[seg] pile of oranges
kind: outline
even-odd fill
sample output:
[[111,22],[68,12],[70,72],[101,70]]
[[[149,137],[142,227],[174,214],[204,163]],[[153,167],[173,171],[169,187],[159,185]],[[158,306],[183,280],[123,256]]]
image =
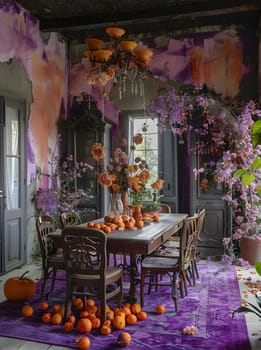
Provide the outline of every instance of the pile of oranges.
[[[137,303],[131,304],[125,304],[120,308],[117,307],[111,308],[106,304],[106,319],[104,323],[101,323],[100,314],[100,307],[96,305],[94,299],[87,299],[84,303],[81,298],[74,298],[73,303],[72,313],[64,322],[64,306],[56,305],[49,305],[47,301],[41,301],[38,306],[38,310],[40,313],[41,322],[51,325],[60,325],[63,332],[68,333],[77,331],[80,336],[76,340],[79,349],[88,350],[91,344],[90,340],[87,336],[93,329],[104,335],[109,335],[115,330],[123,330],[128,325],[134,325],[139,322],[147,319],[147,313],[141,309],[141,305]],[[124,331],[118,335],[117,344],[122,347],[125,347],[129,345],[131,341],[131,335],[127,332]],[[22,312],[23,316],[27,317],[32,316],[34,311],[33,307],[27,304],[23,307]],[[163,310],[161,305],[161,314],[166,310]]]
[[114,216],[106,216],[104,217],[104,221],[103,223],[99,223],[91,221],[87,223],[87,227],[97,229],[103,230],[106,234],[108,234],[115,230],[132,230],[141,229],[144,227],[144,223],[150,221],[157,222],[161,221],[158,214],[154,214],[152,215],[144,213],[142,217],[140,219],[136,219],[133,217],[128,215]]

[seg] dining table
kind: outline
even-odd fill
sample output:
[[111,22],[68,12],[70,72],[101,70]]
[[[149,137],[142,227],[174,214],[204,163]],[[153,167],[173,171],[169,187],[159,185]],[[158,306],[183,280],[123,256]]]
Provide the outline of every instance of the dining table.
[[[131,229],[115,230],[108,234],[107,235],[107,254],[126,254],[130,256],[129,269],[130,288],[129,289],[128,295],[125,295],[125,301],[131,303],[137,302],[136,290],[137,278],[137,256],[146,256],[152,253],[172,236],[178,233],[182,228],[184,223],[184,219],[189,215],[184,213],[161,213],[157,222],[152,221],[145,224],[143,228],[132,230]],[[52,239],[56,248],[62,248],[61,231],[48,233],[48,237]],[[98,223],[103,223],[105,219],[101,218],[94,221]],[[80,227],[87,227],[87,223],[83,223],[77,226]]]

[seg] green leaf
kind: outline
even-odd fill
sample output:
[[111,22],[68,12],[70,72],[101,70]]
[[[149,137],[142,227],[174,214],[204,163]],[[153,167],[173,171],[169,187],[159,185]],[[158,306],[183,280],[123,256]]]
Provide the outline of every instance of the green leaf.
[[247,170],[246,172],[246,168],[241,168],[243,169],[239,169],[234,172],[233,176],[236,178],[241,178],[245,173],[246,175]]
[[252,174],[244,174],[242,177],[242,182],[243,186],[246,186],[254,182],[255,180],[255,176]]
[[257,191],[260,196],[261,196],[261,183],[259,186],[258,184],[258,188]]
[[252,170],[254,171],[260,168],[261,168],[261,158],[256,158],[258,159],[255,159],[251,165],[250,169],[251,167],[251,171]]
[[253,135],[257,134],[261,134],[261,119],[258,120],[254,123],[252,127],[252,131]]
[[261,276],[261,262],[255,262],[255,268],[258,274]]

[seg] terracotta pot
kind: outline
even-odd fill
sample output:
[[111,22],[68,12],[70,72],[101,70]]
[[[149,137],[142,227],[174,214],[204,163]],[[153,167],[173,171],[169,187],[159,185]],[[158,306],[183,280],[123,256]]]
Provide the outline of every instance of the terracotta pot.
[[261,240],[251,236],[247,237],[245,237],[241,238],[240,243],[240,257],[247,261],[252,265],[254,265],[257,261],[261,262]]

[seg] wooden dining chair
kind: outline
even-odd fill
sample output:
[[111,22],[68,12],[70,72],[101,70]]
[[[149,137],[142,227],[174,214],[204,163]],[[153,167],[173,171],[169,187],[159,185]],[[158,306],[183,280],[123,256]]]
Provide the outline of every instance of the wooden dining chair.
[[[187,270],[190,264],[191,251],[193,250],[193,242],[197,234],[196,227],[196,221],[195,217],[189,217],[184,220],[184,226],[180,238],[179,253],[177,257],[157,256],[153,255],[153,254],[144,258],[141,263],[141,269],[140,302],[142,307],[144,304],[144,294],[145,284],[151,285],[151,284],[159,286],[163,285],[171,287],[171,295],[173,299],[176,312],[178,308],[177,284],[179,284],[180,294],[181,298],[188,295],[188,292],[186,284],[187,274]],[[170,282],[161,281],[157,278],[160,275],[169,275]]]
[[159,212],[162,213],[171,213],[171,208],[168,204],[164,203],[161,203],[159,206]]
[[[87,298],[94,290],[100,303],[101,316],[100,316],[102,324],[106,318],[106,302],[116,296],[120,307],[122,302],[123,287],[122,280],[123,274],[122,269],[115,267],[107,267],[107,236],[103,231],[96,229],[81,227],[67,227],[62,231],[63,253],[65,263],[66,279],[65,313],[64,320],[71,314],[71,306],[73,297],[78,297]],[[115,288],[108,288],[109,284],[115,286]]]
[[74,212],[65,212],[61,214],[61,220],[63,228],[71,226],[76,226],[82,224],[82,221],[78,213],[73,211]]
[[57,253],[53,243],[52,239],[48,238],[48,234],[56,230],[55,222],[50,216],[46,215],[40,215],[36,220],[36,225],[39,245],[41,254],[42,262],[42,275],[41,298],[43,297],[45,290],[46,283],[49,278],[52,277],[52,282],[50,291],[45,295],[47,300],[49,293],[53,291],[56,279],[57,271],[64,269],[64,262],[62,253]]

